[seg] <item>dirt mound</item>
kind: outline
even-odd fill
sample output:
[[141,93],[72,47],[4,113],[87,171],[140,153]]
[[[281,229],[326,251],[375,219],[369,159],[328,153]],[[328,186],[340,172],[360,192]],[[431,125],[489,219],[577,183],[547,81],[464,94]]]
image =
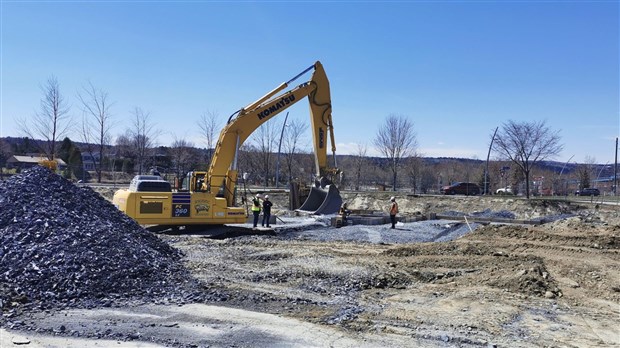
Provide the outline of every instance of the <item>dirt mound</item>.
[[149,302],[181,302],[201,298],[200,286],[189,274],[180,261],[181,253],[147,231],[122,213],[90,188],[80,188],[45,168],[37,166],[0,184],[0,242],[1,248],[0,269],[0,306],[4,311],[3,319],[20,309],[31,308],[43,309],[56,308],[114,306],[129,303],[126,301]]
[[[407,270],[413,280],[425,282],[441,282],[448,278],[463,284],[471,285],[475,282],[479,285],[485,285],[505,291],[531,296],[555,296],[559,293],[559,289],[547,270],[542,258],[512,254],[504,252],[487,244],[473,244],[465,242],[456,241],[445,243],[431,243],[398,247],[385,251],[383,255],[392,259],[395,264],[399,264],[401,269]],[[484,275],[482,281],[479,275]]]

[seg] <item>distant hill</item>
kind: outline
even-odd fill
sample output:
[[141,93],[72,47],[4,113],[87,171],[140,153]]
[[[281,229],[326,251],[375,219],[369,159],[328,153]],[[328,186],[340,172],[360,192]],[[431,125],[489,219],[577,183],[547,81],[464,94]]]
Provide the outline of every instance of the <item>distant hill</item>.
[[[544,170],[567,174],[574,172],[579,164],[572,162],[569,163],[556,161],[543,161],[538,164],[538,168]],[[422,157],[423,163],[430,165],[435,165],[457,161],[464,164],[482,165],[487,161],[479,159],[458,158],[446,157]],[[594,168],[600,178],[611,177],[614,175],[614,164],[595,164]],[[11,148],[18,148],[25,145],[28,142],[33,142],[31,139],[23,137],[1,137],[0,140],[2,140],[11,146]],[[374,165],[388,166],[388,159],[381,157],[369,157],[368,158]],[[85,149],[88,144],[81,142],[72,141],[79,149]],[[337,155],[338,161],[343,159],[357,157],[353,155]],[[161,151],[169,149],[169,147],[161,146],[157,148]],[[36,142],[43,142],[43,140],[33,140]]]

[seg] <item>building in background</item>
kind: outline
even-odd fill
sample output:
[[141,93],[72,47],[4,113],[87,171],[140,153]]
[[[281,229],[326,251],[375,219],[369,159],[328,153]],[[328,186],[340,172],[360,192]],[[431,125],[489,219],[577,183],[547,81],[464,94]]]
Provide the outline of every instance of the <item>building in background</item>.
[[[29,168],[39,164],[39,162],[46,159],[46,157],[38,154],[29,154],[27,155],[12,155],[7,161],[7,168],[12,169],[17,169],[21,170]],[[58,158],[56,160],[58,164],[58,169],[61,170],[65,169],[67,165],[62,159]]]

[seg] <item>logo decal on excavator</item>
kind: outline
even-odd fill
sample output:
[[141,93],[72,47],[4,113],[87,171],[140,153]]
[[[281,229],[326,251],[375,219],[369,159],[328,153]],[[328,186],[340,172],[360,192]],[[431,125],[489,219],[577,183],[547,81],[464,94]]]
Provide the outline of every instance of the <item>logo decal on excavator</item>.
[[292,94],[288,96],[283,98],[275,104],[264,110],[259,113],[258,114],[259,121],[265,118],[274,113],[285,106],[295,101],[295,96],[296,95]]
[[199,214],[201,212],[208,212],[209,210],[209,205],[207,204],[196,204],[194,208],[195,208],[196,212],[196,214]]

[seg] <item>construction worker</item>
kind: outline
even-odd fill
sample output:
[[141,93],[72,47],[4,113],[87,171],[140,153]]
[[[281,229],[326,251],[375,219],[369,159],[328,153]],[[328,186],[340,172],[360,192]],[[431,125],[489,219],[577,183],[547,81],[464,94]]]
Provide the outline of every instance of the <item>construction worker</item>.
[[258,193],[253,200],[251,210],[253,214],[253,228],[256,228],[261,210],[261,205],[259,200],[260,196]]
[[271,212],[272,203],[273,202],[269,201],[269,196],[265,194],[264,198],[262,206],[263,206],[263,217],[262,224],[263,228],[265,226],[270,227],[269,223]]
[[207,183],[206,176],[202,178],[202,181],[200,186],[200,190],[203,191],[207,191],[208,186]]
[[342,220],[342,224],[343,226],[347,225],[347,218],[350,213],[350,212],[347,208],[347,202],[343,203],[339,211],[339,215],[341,216]]
[[398,213],[398,205],[396,201],[394,196],[393,195],[390,199],[391,204],[390,202],[389,210],[390,218],[392,226],[390,227],[393,229],[395,229],[396,221],[396,216]]

